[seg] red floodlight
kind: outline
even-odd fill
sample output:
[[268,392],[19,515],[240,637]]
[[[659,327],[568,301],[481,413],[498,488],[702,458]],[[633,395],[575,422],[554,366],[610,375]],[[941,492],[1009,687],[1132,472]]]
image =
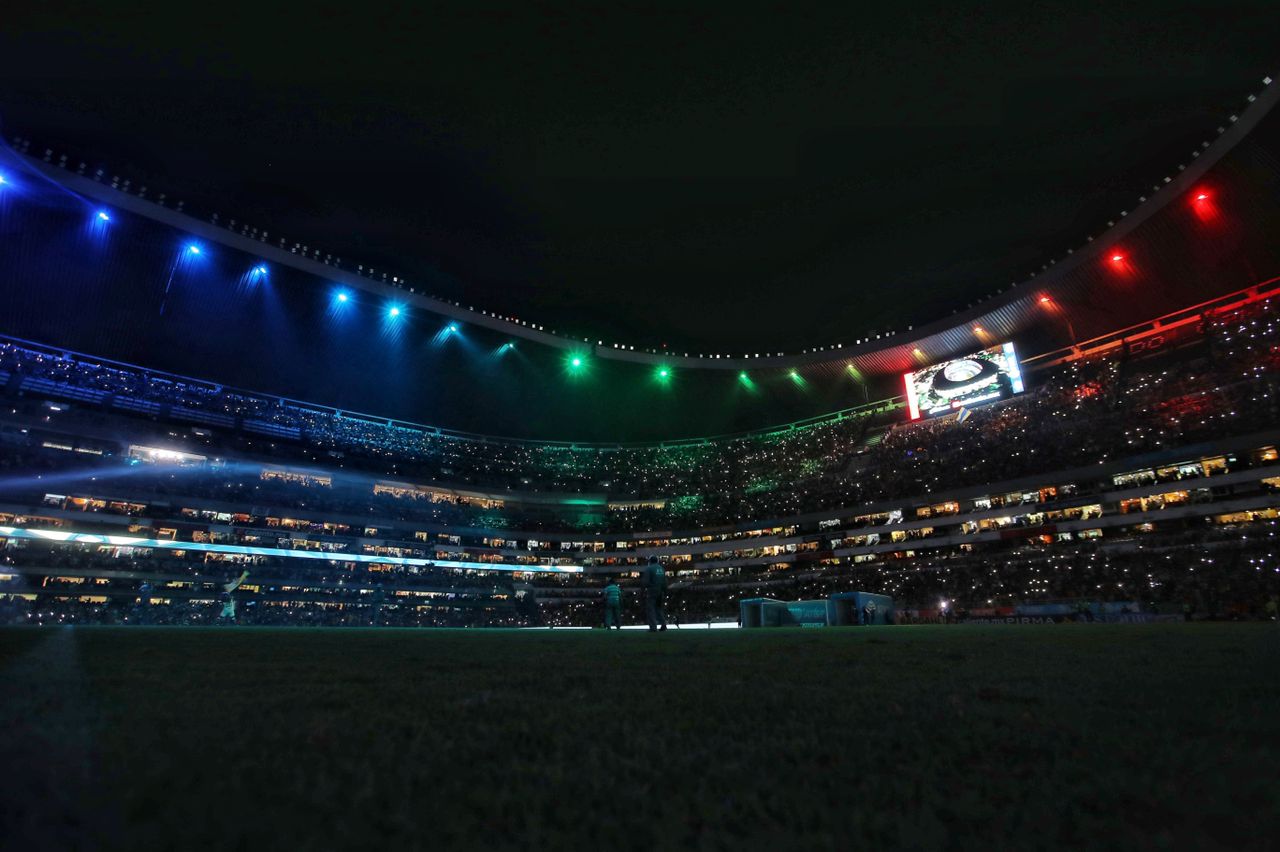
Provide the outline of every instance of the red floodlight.
[[1136,270],[1127,252],[1118,248],[1114,248],[1105,255],[1105,261],[1112,274],[1122,278],[1131,278],[1136,274]]
[[1208,187],[1199,187],[1191,191],[1189,205],[1193,213],[1202,223],[1207,224],[1213,223],[1221,217],[1221,212],[1215,201],[1213,192]]

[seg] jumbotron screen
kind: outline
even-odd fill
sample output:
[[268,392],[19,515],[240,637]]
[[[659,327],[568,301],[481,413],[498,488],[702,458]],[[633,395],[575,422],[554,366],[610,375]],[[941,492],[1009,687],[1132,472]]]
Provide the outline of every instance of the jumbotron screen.
[[1011,341],[970,355],[935,364],[920,370],[904,374],[910,420],[933,416],[999,399],[1003,395],[1021,393],[1025,388],[1014,346]]

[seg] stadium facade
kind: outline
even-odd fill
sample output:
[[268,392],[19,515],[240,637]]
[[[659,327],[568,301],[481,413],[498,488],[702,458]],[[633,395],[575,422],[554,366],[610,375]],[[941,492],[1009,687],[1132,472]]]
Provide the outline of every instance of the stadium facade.
[[[5,257],[0,375],[5,472],[0,484],[1,587],[9,620],[212,622],[229,576],[247,568],[251,579],[235,592],[253,623],[563,625],[595,623],[603,575],[632,575],[653,555],[672,569],[675,610],[688,621],[732,617],[744,597],[822,596],[852,589],[892,595],[905,619],[937,619],[958,608],[984,616],[1074,599],[1145,612],[1256,613],[1277,582],[1271,544],[1280,503],[1280,326],[1280,192],[1280,125],[1271,108],[1280,91],[1270,85],[1089,242],[977,305],[912,330],[818,343],[802,353],[669,353],[555,334],[546,324],[431,299],[412,285],[222,217],[195,218],[155,194],[19,142],[6,161],[0,203]],[[911,377],[929,375],[940,417],[923,417]]]

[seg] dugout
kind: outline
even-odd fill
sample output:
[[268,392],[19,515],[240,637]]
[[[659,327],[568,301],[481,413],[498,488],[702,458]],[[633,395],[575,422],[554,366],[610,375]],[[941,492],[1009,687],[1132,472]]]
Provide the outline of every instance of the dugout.
[[894,623],[894,601],[890,596],[864,592],[845,592],[831,595],[827,602],[827,622],[833,626],[861,626],[866,624],[865,612],[868,604],[874,604],[874,612],[870,624],[877,625]]
[[812,600],[787,602],[766,598],[754,598],[740,601],[740,623],[742,627],[825,626],[828,624],[828,609],[826,600]]

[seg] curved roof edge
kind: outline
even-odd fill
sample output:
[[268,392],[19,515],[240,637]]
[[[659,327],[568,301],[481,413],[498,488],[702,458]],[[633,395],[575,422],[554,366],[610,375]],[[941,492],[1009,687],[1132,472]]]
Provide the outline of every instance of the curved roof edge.
[[[755,357],[689,356],[641,351],[549,333],[534,323],[506,319],[373,278],[298,254],[285,246],[231,231],[215,221],[208,222],[102,183],[97,179],[68,171],[48,155],[42,159],[23,154],[26,163],[51,180],[76,193],[201,238],[319,278],[401,302],[438,315],[563,350],[589,350],[593,357],[642,364],[717,370],[795,368],[865,358],[865,367],[876,373],[893,372],[886,364],[910,363],[912,348],[919,348],[927,359],[942,359],[972,345],[973,325],[1008,328],[1033,299],[1016,285],[969,309],[905,332],[897,332],[850,346],[840,344],[788,355]],[[1096,258],[1106,244],[1119,240],[1160,211],[1230,152],[1269,113],[1280,97],[1280,88],[1267,76],[1260,94],[1249,96],[1251,103],[1239,116],[1232,115],[1228,126],[1219,128],[1219,137],[1192,154],[1193,160],[1130,211],[1079,250],[1069,252],[1062,262],[1051,261],[1046,270],[1057,278]],[[1039,280],[1034,274],[1021,284]]]

